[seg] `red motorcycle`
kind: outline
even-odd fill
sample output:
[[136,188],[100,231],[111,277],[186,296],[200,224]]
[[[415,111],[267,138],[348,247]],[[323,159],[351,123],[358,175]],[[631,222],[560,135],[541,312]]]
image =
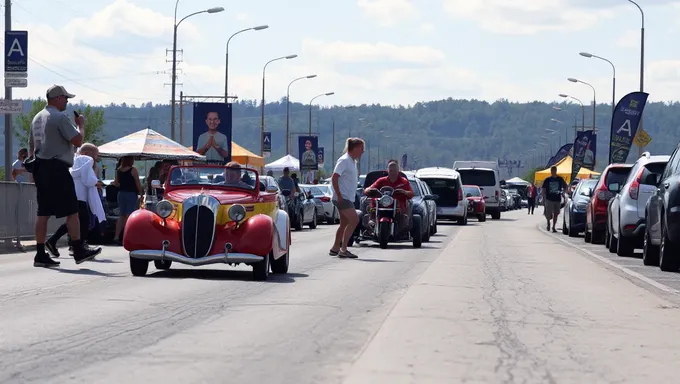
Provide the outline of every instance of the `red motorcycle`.
[[[402,190],[395,190],[390,187],[384,187],[377,191],[372,191],[363,203],[361,212],[359,233],[355,239],[357,243],[366,240],[370,240],[379,243],[381,249],[386,249],[389,242],[395,242],[412,241],[415,248],[420,247],[422,243],[421,222],[422,219],[420,215],[416,214],[409,216],[410,210],[404,212],[399,208],[394,196],[406,192]],[[406,230],[399,230],[404,227],[402,220],[408,220],[410,225],[406,226]],[[372,184],[365,183],[369,186]]]

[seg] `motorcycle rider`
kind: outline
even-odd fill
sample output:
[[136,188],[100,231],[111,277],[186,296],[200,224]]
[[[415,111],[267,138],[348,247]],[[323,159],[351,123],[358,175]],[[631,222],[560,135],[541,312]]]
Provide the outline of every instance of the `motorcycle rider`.
[[393,197],[401,214],[399,219],[398,232],[401,233],[409,227],[409,209],[408,200],[414,197],[414,193],[408,180],[404,177],[400,175],[400,167],[398,161],[393,159],[388,162],[388,175],[377,179],[371,186],[365,189],[364,194],[368,196],[374,191],[380,191],[381,188],[386,187],[392,187],[394,190]]

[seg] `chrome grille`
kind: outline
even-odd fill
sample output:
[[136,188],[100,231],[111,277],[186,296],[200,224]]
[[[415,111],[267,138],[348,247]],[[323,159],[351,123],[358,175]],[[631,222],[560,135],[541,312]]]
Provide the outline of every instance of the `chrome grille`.
[[201,194],[190,197],[185,200],[183,204],[182,225],[182,241],[185,254],[189,257],[197,258],[204,257],[208,255],[213,244],[217,214],[220,204],[216,199],[210,196]]

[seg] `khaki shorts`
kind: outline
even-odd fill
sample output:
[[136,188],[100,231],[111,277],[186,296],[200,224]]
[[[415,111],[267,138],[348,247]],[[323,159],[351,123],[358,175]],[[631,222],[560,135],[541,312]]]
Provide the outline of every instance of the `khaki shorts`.
[[560,212],[561,208],[561,202],[559,201],[555,201],[545,200],[544,203],[544,214],[547,219],[552,219],[554,214],[558,214]]

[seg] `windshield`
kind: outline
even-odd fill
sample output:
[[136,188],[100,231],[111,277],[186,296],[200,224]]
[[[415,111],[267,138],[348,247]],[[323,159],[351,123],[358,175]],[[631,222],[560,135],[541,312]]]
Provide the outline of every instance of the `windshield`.
[[607,189],[612,189],[609,187],[613,184],[617,184],[622,187],[625,183],[632,168],[625,167],[627,168],[619,167],[612,167],[607,173],[605,181],[606,183]]
[[472,196],[477,197],[482,197],[480,189],[476,187],[464,187],[464,194],[467,196],[469,194]]
[[207,186],[211,185],[254,190],[257,177],[256,173],[250,170],[237,168],[217,167],[179,167],[173,169],[170,176],[170,185],[173,186]]
[[415,197],[420,196],[420,192],[419,187],[415,181],[411,180],[410,181],[411,188],[413,191]]
[[495,175],[493,171],[489,170],[485,170],[459,169],[458,171],[461,176],[461,180],[464,184],[468,184],[482,186],[495,186],[496,182]]

